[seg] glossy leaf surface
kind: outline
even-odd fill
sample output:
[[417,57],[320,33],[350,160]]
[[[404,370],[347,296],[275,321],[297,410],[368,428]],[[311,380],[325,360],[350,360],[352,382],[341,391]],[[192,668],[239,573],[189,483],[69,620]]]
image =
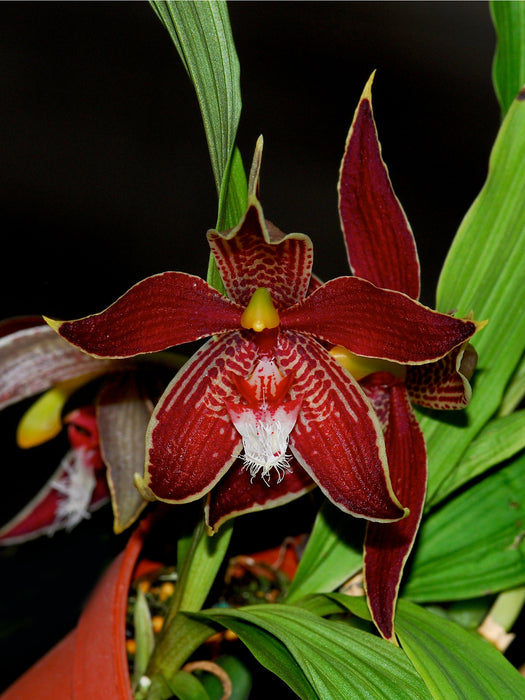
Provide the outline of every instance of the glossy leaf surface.
[[418,601],[445,601],[472,598],[514,587],[525,583],[523,524],[525,520],[525,454],[522,453],[513,463],[491,475],[454,498],[424,520],[412,564],[410,576],[402,592],[403,596]]
[[504,698],[508,700],[518,700],[525,696],[525,680],[513,666],[491,645],[475,633],[468,632],[456,624],[404,600],[400,600],[397,618],[397,630],[402,647],[426,683],[435,700],[469,700],[491,698]]
[[261,662],[282,677],[301,698],[322,698],[355,697],[372,700],[377,697],[426,699],[430,697],[421,679],[415,671],[403,652],[373,635],[355,628],[344,622],[325,620],[298,606],[269,605],[251,606],[236,610],[208,610],[203,613],[207,619],[217,621],[235,631]]
[[488,178],[480,194],[463,220],[442,272],[438,289],[438,308],[444,311],[456,308],[459,316],[465,316],[473,309],[477,318],[490,319],[488,326],[472,341],[479,355],[478,369],[473,382],[473,398],[462,419],[456,423],[439,422],[432,418],[422,417],[421,422],[426,438],[429,457],[429,478],[428,497],[431,504],[435,492],[450,473],[473,438],[499,406],[506,385],[522,357],[525,345],[525,315],[523,311],[523,290],[525,286],[525,269],[523,265],[523,252],[525,248],[525,208],[522,201],[525,188],[525,100],[515,100],[501,128],[491,155]]

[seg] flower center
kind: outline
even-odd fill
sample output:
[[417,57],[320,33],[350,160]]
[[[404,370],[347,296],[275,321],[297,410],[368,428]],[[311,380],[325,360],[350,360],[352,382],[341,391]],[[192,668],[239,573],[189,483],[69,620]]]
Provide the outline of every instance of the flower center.
[[246,329],[251,329],[258,332],[268,329],[276,328],[280,323],[279,315],[273,303],[270,292],[267,288],[259,287],[253,294],[246,308],[241,317],[241,326]]
[[231,419],[243,440],[244,453],[242,458],[253,480],[258,473],[269,486],[269,476],[272,469],[276,470],[278,484],[287,472],[291,471],[289,463],[290,456],[287,452],[289,436],[297,420],[302,399],[283,400],[290,388],[294,375],[283,377],[272,359],[262,356],[248,380],[234,375],[233,380],[241,396],[247,403],[236,403],[228,402],[226,406]]

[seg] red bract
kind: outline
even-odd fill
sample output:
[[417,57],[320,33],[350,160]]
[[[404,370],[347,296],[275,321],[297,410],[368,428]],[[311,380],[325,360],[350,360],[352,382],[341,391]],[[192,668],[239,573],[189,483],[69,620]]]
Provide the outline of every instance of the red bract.
[[[213,336],[173,379],[157,405],[148,428],[145,474],[135,480],[145,496],[172,503],[192,502],[217,487],[207,506],[208,523],[212,530],[233,514],[284,503],[311,488],[309,476],[338,507],[354,515],[384,522],[395,521],[405,514],[391,488],[381,425],[359,385],[326,350],[323,343],[340,344],[360,352],[403,363],[431,361],[443,356],[475,333],[476,324],[435,313],[397,291],[378,290],[368,282],[345,276],[321,286],[308,296],[313,255],[311,240],[303,234],[285,234],[265,219],[256,194],[262,145],[256,150],[247,210],[238,226],[224,233],[209,231],[208,240],[228,295],[227,299],[198,277],[179,272],[166,272],[138,283],[106,310],[98,314],[70,322],[48,321],[65,340],[98,357],[127,357]],[[424,336],[420,328],[433,330]]]
[[[365,584],[370,609],[375,623],[384,638],[395,642],[394,611],[403,568],[412,547],[419,525],[425,498],[427,475],[427,458],[424,438],[411,407],[411,401],[427,407],[442,409],[464,408],[470,399],[471,392],[468,379],[459,371],[468,340],[464,338],[435,362],[401,367],[354,357],[342,348],[336,350],[349,370],[360,380],[384,427],[386,447],[393,489],[400,500],[411,512],[404,520],[385,526],[369,522],[365,542]],[[395,195],[382,157],[371,106],[371,78],[363,93],[350,130],[341,167],[339,187],[341,219],[349,261],[354,274],[369,281],[378,299],[380,293],[391,294],[394,289],[409,304],[418,298],[420,289],[418,256],[413,235],[403,210]],[[357,354],[385,358],[380,352],[370,353],[345,346]],[[418,324],[418,330],[423,336],[432,331],[430,317],[427,329]],[[453,318],[437,312],[433,319]],[[383,307],[386,318],[391,317],[390,311]]]

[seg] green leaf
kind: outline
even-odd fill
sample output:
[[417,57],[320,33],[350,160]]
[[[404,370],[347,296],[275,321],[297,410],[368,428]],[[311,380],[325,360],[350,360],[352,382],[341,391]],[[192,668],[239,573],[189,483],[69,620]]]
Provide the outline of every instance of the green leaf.
[[133,616],[135,631],[136,651],[134,660],[133,687],[136,688],[146,669],[154,647],[154,636],[151,616],[148,604],[142,589],[138,586]]
[[353,541],[351,535],[355,535],[356,521],[326,501],[321,508],[317,517],[311,534],[286,598],[287,602],[295,602],[304,596],[312,593],[332,591],[354,575],[362,566],[362,538],[359,546]]
[[518,406],[525,396],[525,355],[522,359],[520,364],[514,374],[505,392],[499,411],[499,415],[504,416],[508,415],[510,413]]
[[525,478],[525,454],[523,453],[513,463],[491,475],[456,497],[425,519],[421,528],[408,579],[402,593],[403,597],[418,601],[447,601],[477,597],[525,584],[525,569],[523,562],[525,551]]
[[491,0],[490,8],[497,35],[497,46],[493,64],[493,83],[503,114],[507,112],[516,95],[523,87],[525,83],[525,4],[521,2],[502,0]]
[[201,682],[193,675],[184,671],[178,671],[172,678],[166,681],[169,688],[178,700],[210,700],[209,696]]
[[328,698],[351,697],[360,698],[419,699],[430,697],[423,683],[402,651],[374,635],[355,628],[342,621],[325,620],[299,606],[269,605],[251,606],[235,610],[208,610],[204,612],[208,619],[219,622],[235,631],[262,663],[275,672],[302,698]]
[[525,680],[513,666],[491,645],[475,633],[466,631],[456,624],[407,601],[399,599],[396,620],[396,630],[403,649],[425,681],[435,700],[487,700],[491,698],[520,699],[525,697]]
[[173,603],[167,622],[173,617],[171,613],[179,610],[190,611],[199,610],[204,602],[215,580],[218,571],[224,559],[232,534],[234,521],[232,520],[224,525],[217,534],[212,537],[207,534],[203,525],[196,528],[193,540],[184,560],[175,595],[181,597]]
[[434,505],[465,483],[484,472],[488,469],[510,458],[525,447],[525,409],[512,414],[492,420],[488,423],[470,445],[456,468],[439,488],[432,499]]
[[523,290],[525,286],[525,267],[522,260],[525,247],[525,207],[522,202],[525,189],[525,101],[515,100],[502,125],[491,155],[488,178],[480,194],[464,218],[445,263],[438,286],[438,307],[442,312],[457,308],[459,316],[465,316],[473,309],[477,319],[489,319],[489,324],[473,340],[479,356],[478,370],[475,376],[473,398],[469,408],[457,415],[446,417],[422,416],[421,423],[426,437],[429,457],[428,499],[430,503],[440,485],[453,469],[470,442],[500,405],[505,387],[522,357],[525,345],[525,315],[523,311]]
[[153,0],[152,5],[159,18],[169,32],[195,88],[204,124],[217,190],[220,194],[225,172],[234,146],[241,109],[240,82],[240,68],[231,31],[226,2],[219,0],[192,2],[169,1],[165,2]]

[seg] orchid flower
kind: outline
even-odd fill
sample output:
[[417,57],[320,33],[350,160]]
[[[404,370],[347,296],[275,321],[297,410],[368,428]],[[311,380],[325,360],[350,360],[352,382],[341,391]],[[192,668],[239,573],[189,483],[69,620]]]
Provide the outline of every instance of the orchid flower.
[[[7,536],[16,522],[19,530],[26,521],[24,541],[40,534],[51,534],[63,525],[72,526],[75,516],[63,519],[57,511],[58,492],[69,484],[71,493],[62,494],[61,509],[67,509],[68,497],[72,513],[76,502],[78,512],[89,513],[98,502],[99,481],[104,481],[106,494],[109,485],[115,518],[115,531],[119,532],[131,525],[146,505],[133,486],[133,472],[143,464],[144,434],[156,399],[166,386],[165,365],[172,369],[181,364],[181,357],[163,355],[148,363],[126,360],[96,360],[61,340],[39,317],[21,317],[0,322],[0,410],[21,401],[41,394],[23,415],[18,426],[17,443],[24,450],[45,443],[59,434],[65,423],[72,448],[42,490],[12,521],[2,528],[2,543],[7,543]],[[79,389],[96,380],[101,380],[98,395],[92,399],[97,404],[84,408],[81,414],[74,412],[62,417],[65,407]],[[81,437],[87,431],[100,446],[105,467],[95,470]],[[91,425],[91,414],[96,415],[96,425]],[[88,422],[79,433],[81,419]],[[94,492],[93,472],[98,483]]]
[[361,387],[326,349],[326,344],[347,346],[357,353],[401,363],[423,363],[439,359],[473,335],[476,324],[434,312],[398,291],[384,290],[367,281],[350,276],[334,279],[308,294],[313,259],[312,242],[304,233],[285,234],[264,218],[258,195],[262,143],[259,139],[250,176],[247,209],[238,226],[226,232],[208,231],[208,241],[228,296],[223,296],[199,277],[180,272],[168,272],[143,279],[103,312],[73,321],[46,321],[67,341],[98,358],[127,358],[212,336],[175,377],[156,406],[147,432],[144,476],[136,475],[136,484],[145,497],[172,503],[185,503],[199,499],[218,487],[219,497],[208,497],[208,526],[211,531],[231,515],[284,502],[311,488],[310,477],[336,506],[353,515],[380,522],[393,522],[407,514],[391,488],[382,428]]
[[[435,409],[458,409],[467,406],[471,395],[469,380],[475,365],[475,352],[464,339],[442,357],[431,363],[401,365],[371,358],[369,353],[358,353],[368,357],[359,357],[343,347],[334,348],[333,353],[361,384],[372,403],[384,427],[386,447],[392,483],[397,496],[411,512],[407,518],[387,526],[369,523],[365,540],[364,574],[367,597],[373,619],[383,638],[395,642],[394,613],[398,590],[404,566],[416,537],[425,499],[427,476],[427,457],[424,437],[411,407],[411,402]],[[382,289],[394,290],[405,299],[418,299],[420,290],[419,265],[414,237],[404,212],[394,193],[381,153],[371,105],[372,76],[366,86],[356,111],[348,137],[340,172],[339,189],[340,215],[350,266],[355,275]]]
[[14,518],[0,529],[0,545],[10,545],[25,542],[45,534],[49,536],[62,529],[69,531],[109,500],[109,491],[106,478],[106,471],[100,452],[97,426],[94,406],[89,406],[74,410],[64,418],[67,428],[67,433],[71,448],[64,457],[56,471],[39,492]]

